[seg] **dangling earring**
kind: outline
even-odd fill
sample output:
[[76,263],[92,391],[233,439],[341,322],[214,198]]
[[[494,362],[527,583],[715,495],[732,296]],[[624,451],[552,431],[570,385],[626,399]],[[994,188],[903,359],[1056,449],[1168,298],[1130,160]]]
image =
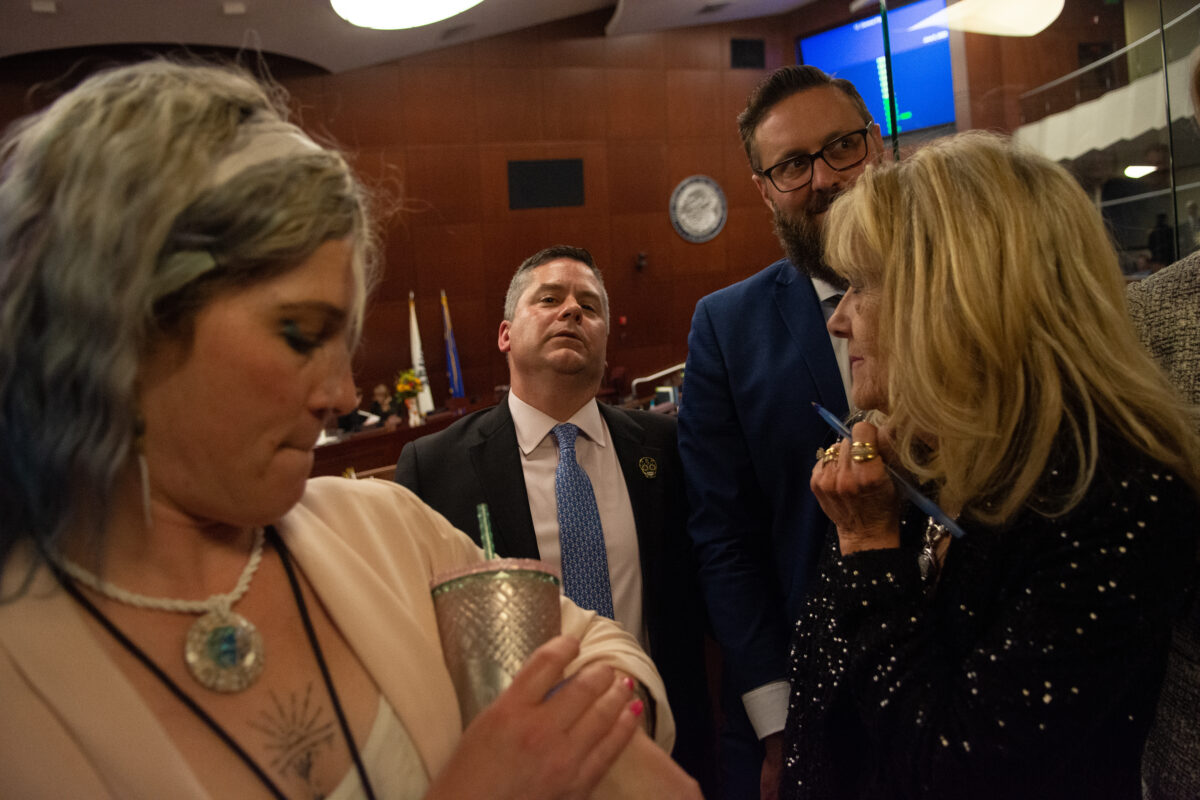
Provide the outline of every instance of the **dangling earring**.
[[144,454],[145,422],[140,413],[135,417],[134,426],[134,447],[138,464],[142,506],[145,528],[148,533],[153,527],[151,509],[148,465]]

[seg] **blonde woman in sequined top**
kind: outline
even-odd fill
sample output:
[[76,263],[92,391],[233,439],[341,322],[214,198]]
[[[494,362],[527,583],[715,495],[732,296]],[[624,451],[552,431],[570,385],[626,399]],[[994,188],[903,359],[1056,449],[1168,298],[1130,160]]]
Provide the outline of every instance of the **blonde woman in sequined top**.
[[[974,132],[936,142],[900,164],[871,169],[832,208],[827,229],[828,261],[851,285],[828,327],[849,343],[855,405],[873,412],[813,468],[811,486],[833,523],[819,581],[795,627],[783,796],[796,798],[1138,798],[1140,750],[1153,715],[1172,621],[1192,567],[1200,505],[1200,445],[1186,421],[1185,406],[1139,344],[1125,312],[1121,275],[1101,219],[1083,192],[1064,169],[999,137]],[[965,532],[954,539],[903,500],[884,468],[885,463],[934,498]]]

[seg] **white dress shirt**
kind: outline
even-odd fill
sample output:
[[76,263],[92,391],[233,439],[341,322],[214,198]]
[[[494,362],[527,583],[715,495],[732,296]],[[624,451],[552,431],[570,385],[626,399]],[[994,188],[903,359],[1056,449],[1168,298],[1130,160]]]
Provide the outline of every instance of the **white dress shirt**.
[[[856,410],[853,405],[851,390],[851,375],[848,352],[848,343],[846,339],[829,334],[831,342],[837,361],[850,412],[852,413]],[[843,291],[836,288],[827,282],[817,277],[810,278],[820,300],[824,317],[827,323],[833,314]]]
[[[580,433],[576,441],[576,457],[592,483],[604,536],[616,621],[636,637],[646,652],[650,652],[642,612],[642,583],[636,527],[628,490],[609,431],[593,398],[567,421],[579,427]],[[555,472],[558,462],[558,447],[551,431],[558,421],[526,403],[510,390],[508,400],[522,459],[522,466],[533,524],[541,559],[561,569],[561,552],[555,492]]]

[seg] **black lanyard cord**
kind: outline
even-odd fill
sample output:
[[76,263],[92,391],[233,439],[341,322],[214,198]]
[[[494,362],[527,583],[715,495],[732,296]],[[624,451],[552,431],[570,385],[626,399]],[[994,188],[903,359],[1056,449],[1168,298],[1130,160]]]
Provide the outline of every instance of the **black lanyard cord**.
[[361,782],[367,800],[376,800],[376,798],[352,735],[315,632],[299,585],[290,562],[290,555],[285,545],[273,526],[266,526],[266,537],[276,547],[288,578],[313,652],[325,682],[328,693]]

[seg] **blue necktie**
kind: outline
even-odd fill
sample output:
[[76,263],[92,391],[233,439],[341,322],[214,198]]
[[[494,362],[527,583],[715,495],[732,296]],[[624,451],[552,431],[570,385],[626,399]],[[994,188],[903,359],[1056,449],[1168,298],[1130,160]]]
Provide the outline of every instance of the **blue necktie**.
[[568,422],[554,426],[552,431],[559,448],[559,459],[555,474],[555,491],[560,534],[561,559],[565,594],[578,605],[610,618],[614,616],[606,551],[599,513],[591,482],[576,458],[575,443],[580,428]]

